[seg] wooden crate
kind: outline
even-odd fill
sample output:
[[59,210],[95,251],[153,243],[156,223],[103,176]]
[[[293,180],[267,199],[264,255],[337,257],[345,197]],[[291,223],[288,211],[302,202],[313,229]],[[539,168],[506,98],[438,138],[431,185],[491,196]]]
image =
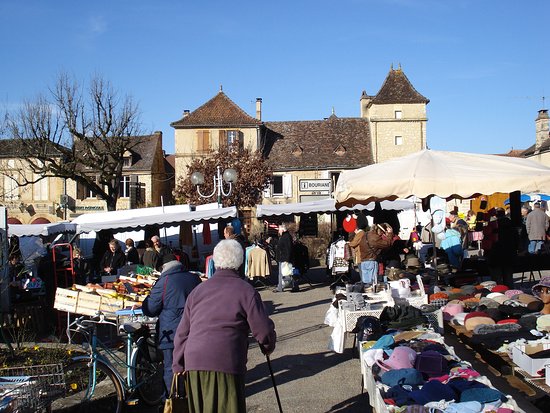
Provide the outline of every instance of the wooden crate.
[[100,310],[106,317],[111,318],[116,318],[116,311],[124,309],[124,302],[122,299],[114,297],[103,296],[101,301]]
[[60,311],[75,313],[77,306],[80,292],[62,288],[57,288],[56,291],[54,304],[54,308]]
[[90,293],[80,292],[75,313],[84,315],[93,316],[97,314],[100,310],[102,298],[100,295]]

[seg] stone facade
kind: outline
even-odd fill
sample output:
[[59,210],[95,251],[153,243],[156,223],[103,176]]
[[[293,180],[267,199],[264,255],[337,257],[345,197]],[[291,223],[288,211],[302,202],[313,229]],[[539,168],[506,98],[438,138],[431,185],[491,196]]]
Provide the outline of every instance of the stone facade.
[[[28,180],[32,179],[32,174],[25,165],[25,160],[12,155],[5,155],[0,160],[0,170],[2,174],[0,181],[0,203],[7,207],[8,213],[8,218],[11,223],[39,223],[56,222],[62,220],[69,220],[85,213],[107,211],[106,203],[89,192],[71,179],[53,178],[45,178],[38,182],[27,186],[18,187],[12,178],[19,182],[23,183],[23,176]],[[137,137],[140,141],[128,154],[128,162],[123,168],[124,190],[117,203],[117,210],[124,209],[130,209],[130,181],[134,180],[141,185],[141,192],[142,198],[138,204],[132,207],[160,206],[162,196],[165,203],[169,205],[173,183],[166,175],[164,154],[162,148],[162,132],[157,132],[152,135]],[[68,197],[67,209],[61,199],[65,193]]]
[[187,166],[194,157],[203,156],[219,148],[220,142],[226,141],[229,133],[237,136],[243,146],[253,150],[259,149],[269,161],[274,172],[273,183],[264,193],[264,203],[293,203],[330,197],[339,173],[345,170],[361,167],[395,157],[406,155],[426,148],[426,105],[430,101],[416,91],[400,67],[395,70],[392,66],[379,92],[372,97],[363,92],[360,101],[360,116],[353,118],[340,118],[334,113],[329,117],[322,120],[302,121],[263,122],[261,118],[261,98],[256,100],[256,117],[249,116],[220,90],[218,94],[194,111],[185,111],[181,119],[170,124],[175,128],[175,169],[176,181],[187,174]]

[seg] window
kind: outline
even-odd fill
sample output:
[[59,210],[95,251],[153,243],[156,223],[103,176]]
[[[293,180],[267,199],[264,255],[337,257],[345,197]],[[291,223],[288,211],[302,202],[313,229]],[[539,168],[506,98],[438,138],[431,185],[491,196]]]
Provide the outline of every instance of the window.
[[401,145],[403,144],[403,140],[402,136],[395,136],[395,145],[398,146],[396,145]]
[[130,197],[130,176],[126,175],[121,177],[121,180],[119,186],[119,197],[123,198],[127,198]]
[[132,164],[132,158],[130,157],[124,157],[123,160],[123,167],[130,167]]
[[395,119],[402,119],[402,112],[401,110],[397,110],[393,113],[395,113]]
[[243,141],[241,132],[237,130],[219,130],[219,147],[222,148],[230,147],[242,149],[243,145]]
[[[43,178],[33,184],[33,200],[37,201],[40,200],[48,200],[49,198],[49,191],[48,178]],[[35,180],[39,179],[39,175],[34,174],[34,180]]]
[[206,130],[198,130],[197,133],[197,151],[200,152],[204,152],[210,150],[210,131]]
[[274,175],[272,178],[272,196],[283,196],[284,192],[283,187],[283,176],[279,175]]
[[4,177],[4,200],[15,200],[19,199],[19,187],[17,181],[13,179],[10,176],[6,175]]

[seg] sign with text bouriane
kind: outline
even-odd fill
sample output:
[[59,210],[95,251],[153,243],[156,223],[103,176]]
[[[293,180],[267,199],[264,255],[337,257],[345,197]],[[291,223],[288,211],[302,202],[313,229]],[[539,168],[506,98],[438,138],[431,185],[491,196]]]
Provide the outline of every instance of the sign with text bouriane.
[[304,192],[319,191],[331,191],[331,179],[299,179],[299,187],[300,191]]

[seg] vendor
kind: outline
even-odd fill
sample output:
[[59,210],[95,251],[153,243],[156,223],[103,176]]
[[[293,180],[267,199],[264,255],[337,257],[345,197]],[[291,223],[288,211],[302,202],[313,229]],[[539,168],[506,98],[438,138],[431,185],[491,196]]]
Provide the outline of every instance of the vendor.
[[119,268],[123,267],[126,262],[126,256],[122,251],[118,242],[116,239],[112,239],[109,243],[109,249],[104,255],[100,263],[100,267],[105,274],[116,275]]
[[9,275],[10,283],[14,286],[19,283],[23,276],[26,272],[24,265],[20,262],[20,255],[16,253],[12,253],[9,257]]

